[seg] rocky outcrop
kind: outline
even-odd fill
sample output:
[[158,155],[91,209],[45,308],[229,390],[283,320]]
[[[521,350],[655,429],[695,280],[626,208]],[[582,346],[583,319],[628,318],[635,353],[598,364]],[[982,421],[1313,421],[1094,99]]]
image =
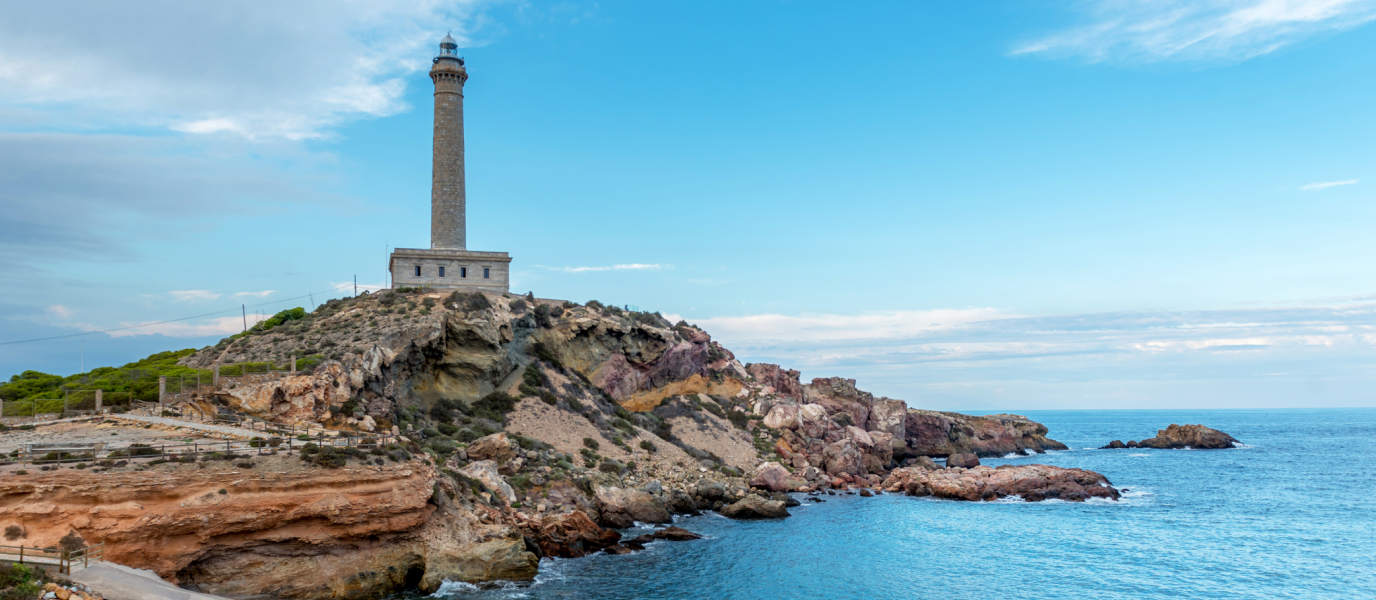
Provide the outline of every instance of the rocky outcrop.
[[631,527],[635,522],[650,523],[670,523],[670,515],[661,502],[645,491],[613,487],[598,486],[595,491],[595,501],[602,522],[609,527],[622,528]]
[[1051,499],[1079,502],[1092,498],[1117,500],[1120,494],[1103,475],[1091,471],[1034,464],[1030,465],[1003,465],[997,468],[982,466],[966,469],[950,469],[930,470],[918,467],[897,468],[882,484],[885,489],[914,496],[929,496],[966,501],[991,500],[1016,495],[1029,502]]
[[519,446],[504,433],[499,432],[476,440],[469,446],[466,452],[469,460],[492,461],[499,467],[516,456]]
[[497,464],[490,460],[480,460],[471,463],[459,470],[460,474],[478,481],[488,490],[497,496],[506,506],[516,501],[516,495],[514,490],[500,474]]
[[575,558],[595,553],[615,545],[620,541],[621,535],[614,530],[606,529],[596,524],[587,514],[580,510],[574,510],[569,512],[553,515],[547,515],[538,521],[527,525],[523,528],[527,537],[534,541],[543,556],[563,558]]
[[938,457],[967,452],[986,457],[1012,454],[1042,453],[1048,450],[1066,450],[1067,446],[1046,437],[1048,431],[1045,426],[1022,416],[1003,414],[984,416],[974,416],[957,413],[917,410],[909,410],[905,422],[908,450],[911,454]]
[[789,481],[790,474],[786,468],[776,462],[763,462],[756,468],[750,481],[750,486],[768,490],[772,492],[783,492],[789,490]]
[[28,545],[51,546],[73,530],[89,544],[104,543],[107,560],[152,571],[169,581],[219,595],[255,595],[271,589],[274,596],[313,599],[381,596],[411,584],[433,592],[444,579],[470,581],[531,579],[538,563],[516,528],[491,522],[450,502],[439,489],[436,469],[420,460],[389,467],[348,467],[336,469],[244,469],[215,465],[200,469],[191,465],[165,466],[157,470],[98,473],[70,470],[0,478],[0,524],[22,526],[28,533]]
[[791,399],[795,401],[801,400],[803,396],[802,385],[799,378],[801,372],[794,370],[784,369],[777,365],[764,363],[753,363],[745,366],[747,372],[754,378],[755,382],[762,386],[761,395],[766,396],[775,396]]
[[959,453],[950,455],[946,461],[947,468],[972,468],[980,465],[980,461],[974,453]]
[[1157,436],[1137,442],[1138,447],[1160,449],[1220,449],[1235,448],[1238,440],[1227,434],[1201,425],[1181,425],[1171,424],[1167,429],[1159,430]]
[[1123,449],[1128,447],[1120,440],[1114,440],[1107,444],[1099,449]]
[[723,516],[734,519],[761,519],[784,518],[790,516],[784,501],[778,500],[768,500],[753,494],[722,508],[720,512]]

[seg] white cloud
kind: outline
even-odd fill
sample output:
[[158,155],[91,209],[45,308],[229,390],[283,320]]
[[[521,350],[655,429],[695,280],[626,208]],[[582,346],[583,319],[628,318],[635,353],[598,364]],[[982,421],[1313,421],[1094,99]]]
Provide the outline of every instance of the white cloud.
[[[773,314],[699,319],[694,323],[709,332],[724,338],[757,341],[813,341],[898,338],[936,331],[949,330],[973,323],[1013,317],[992,308],[919,311],[897,311],[858,315],[838,315],[834,314],[791,316]],[[680,319],[679,315],[665,315],[673,321]]]
[[[170,337],[199,337],[231,335],[243,331],[246,317],[239,315],[235,316],[223,317],[197,322],[183,322],[161,323],[149,322],[145,325],[139,322],[121,322],[120,327],[136,327],[108,333],[114,338],[150,335],[162,335]],[[271,317],[271,314],[247,314],[247,326],[251,327],[259,322]]]
[[1376,0],[1089,0],[1076,4],[1086,15],[1087,23],[1024,44],[1014,49],[1012,54],[1043,54],[1055,56],[1080,56],[1091,61],[1242,60],[1269,53],[1312,36],[1349,29],[1376,19]]
[[205,290],[176,290],[168,292],[175,300],[179,302],[197,300],[214,300],[221,296],[221,294]]
[[237,292],[232,295],[238,297],[247,297],[251,296],[253,297],[264,298],[272,294],[276,290],[263,290],[265,291],[253,292]]
[[556,267],[537,265],[538,268],[555,271],[573,273],[630,270],[658,270],[667,268],[671,265],[651,264],[620,264],[607,266]]
[[1318,182],[1305,185],[1300,187],[1299,190],[1304,191],[1315,191],[1337,186],[1353,185],[1360,182],[1356,179],[1328,182]]
[[468,26],[481,0],[423,0],[414,2],[290,0],[274,3],[270,10],[256,4],[179,2],[174,0],[146,0],[114,4],[99,3],[72,10],[53,3],[21,3],[6,7],[6,18],[0,22],[0,104],[31,108],[49,115],[54,122],[158,127],[196,134],[229,134],[253,138],[305,139],[327,135],[330,127],[356,119],[390,115],[408,109],[403,100],[407,82],[429,67],[429,55],[448,28],[463,46],[471,46]]
[[55,304],[47,307],[46,311],[49,313],[64,319],[70,318],[75,311],[72,309],[60,304]]

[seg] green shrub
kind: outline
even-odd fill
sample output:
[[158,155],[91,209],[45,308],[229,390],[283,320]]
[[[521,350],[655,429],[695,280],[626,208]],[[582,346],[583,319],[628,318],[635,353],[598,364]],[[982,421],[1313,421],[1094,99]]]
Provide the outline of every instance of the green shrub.
[[436,427],[440,434],[447,436],[451,436],[458,431],[458,427],[450,423],[442,422],[437,425]]
[[611,459],[604,459],[598,466],[599,471],[616,474],[622,470],[623,466],[622,464]]
[[594,439],[586,436],[583,440],[583,445],[588,449],[595,451],[599,449],[599,443]]
[[458,310],[472,312],[491,308],[491,303],[482,293],[468,293],[454,292],[445,301],[446,305],[454,304],[458,306]]
[[535,342],[531,348],[537,358],[562,369],[562,364],[558,357],[547,345],[542,342]]
[[489,394],[473,404],[470,416],[485,418],[499,423],[503,422],[505,414],[511,411],[517,403],[517,399],[505,393],[497,391]]
[[648,440],[643,440],[639,443],[639,447],[646,451],[653,452],[657,452],[657,447],[653,443]]
[[528,365],[525,370],[523,377],[524,383],[532,388],[540,388],[543,384],[542,378],[538,368],[533,365]]

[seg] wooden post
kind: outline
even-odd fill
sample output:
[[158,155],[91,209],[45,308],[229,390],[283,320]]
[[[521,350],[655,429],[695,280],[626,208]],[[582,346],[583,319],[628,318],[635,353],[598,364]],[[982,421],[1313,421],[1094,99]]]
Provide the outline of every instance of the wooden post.
[[68,390],[64,389],[63,404],[63,416],[64,418],[67,411],[68,405]]
[[293,354],[291,362],[291,375],[296,375],[297,369],[297,358]]
[[95,392],[95,410],[96,414],[100,414],[102,412],[103,394],[103,390],[97,389]]
[[158,402],[159,406],[159,412],[158,416],[160,417],[163,410],[164,399],[166,390],[166,376],[159,376]]

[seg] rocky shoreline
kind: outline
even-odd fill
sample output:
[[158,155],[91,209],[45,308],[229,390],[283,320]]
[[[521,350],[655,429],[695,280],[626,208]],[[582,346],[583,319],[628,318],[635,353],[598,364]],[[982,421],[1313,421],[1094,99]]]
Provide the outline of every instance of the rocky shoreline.
[[1129,441],[1125,443],[1120,440],[1114,440],[1100,449],[1146,448],[1163,449],[1234,449],[1240,442],[1228,434],[1200,425],[1184,425],[1170,424],[1167,429],[1158,430],[1157,436],[1140,441]]
[[699,328],[591,302],[586,305],[494,294],[384,294],[327,302],[308,318],[230,339],[183,359],[199,368],[226,361],[277,360],[294,349],[336,349],[311,371],[287,377],[247,379],[183,400],[170,410],[253,416],[270,422],[357,433],[391,431],[402,443],[322,460],[271,455],[232,463],[166,461],[84,471],[67,468],[0,479],[0,525],[23,525],[38,545],[75,531],[88,543],[105,543],[107,557],[207,593],[316,599],[377,597],[412,587],[431,593],[444,581],[531,580],[541,558],[634,552],[653,539],[690,541],[696,534],[671,527],[628,539],[618,531],[637,523],[669,525],[673,515],[712,511],[736,519],[787,518],[796,493],[901,493],[975,502],[1019,495],[1025,501],[1116,499],[1119,493],[1098,473],[1039,465],[980,467],[978,458],[1066,449],[1040,424],[1018,415],[977,416],[912,408],[904,400],[876,397],[842,377],[799,380],[799,372],[768,364],[743,364]]

